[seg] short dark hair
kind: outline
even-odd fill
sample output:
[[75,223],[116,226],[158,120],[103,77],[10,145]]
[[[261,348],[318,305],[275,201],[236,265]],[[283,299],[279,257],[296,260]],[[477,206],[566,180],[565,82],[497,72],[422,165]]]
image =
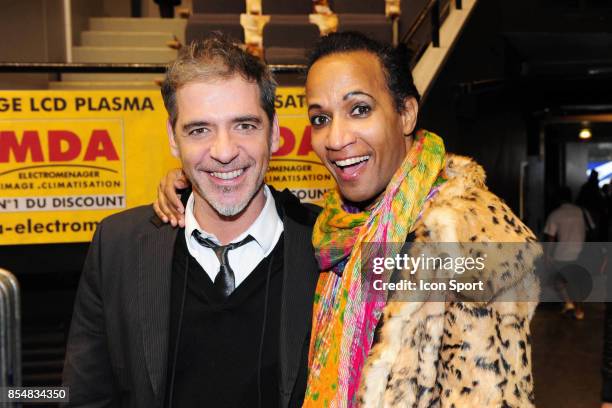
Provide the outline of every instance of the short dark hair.
[[559,187],[558,193],[558,197],[559,201],[563,203],[564,202],[571,203],[572,201],[572,193],[571,189],[567,186],[564,185]]
[[420,96],[413,79],[411,71],[411,60],[412,52],[403,44],[396,48],[379,42],[366,36],[361,33],[348,31],[346,32],[332,33],[321,38],[312,51],[310,55],[307,67],[308,71],[319,59],[333,54],[360,51],[370,52],[377,57],[381,64],[386,80],[387,87],[399,112],[403,111],[405,99],[411,97],[420,102]]
[[270,71],[262,61],[247,52],[229,38],[218,32],[214,32],[208,37],[201,40],[195,40],[189,45],[182,48],[176,60],[169,64],[161,89],[161,93],[173,127],[175,126],[178,115],[176,101],[176,93],[179,88],[189,83],[196,81],[224,78],[229,78],[237,74],[242,76],[245,80],[257,83],[260,93],[260,103],[268,118],[272,122],[275,112],[274,104],[275,100],[276,83]]

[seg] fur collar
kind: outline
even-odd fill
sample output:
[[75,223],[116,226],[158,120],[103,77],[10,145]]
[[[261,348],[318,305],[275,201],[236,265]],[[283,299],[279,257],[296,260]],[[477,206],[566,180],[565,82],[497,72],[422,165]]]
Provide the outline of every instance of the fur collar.
[[[486,295],[465,293],[460,298],[447,298],[442,301],[420,298],[412,301],[398,300],[391,295],[383,313],[383,321],[379,333],[379,341],[373,347],[364,365],[357,404],[364,407],[528,407],[533,405],[533,391],[530,360],[529,323],[537,303],[539,288],[533,272],[534,259],[542,254],[533,234],[512,212],[506,204],[486,188],[484,170],[471,158],[448,154],[446,164],[447,182],[441,186],[436,196],[427,202],[416,226],[416,243],[427,243],[427,249],[433,256],[440,249],[436,243],[451,243],[456,255],[468,255],[471,243],[484,243],[497,247],[499,243],[512,243],[488,252],[495,255],[487,258],[484,270],[462,277],[467,281],[472,279],[486,282]],[[417,271],[412,280],[426,276],[423,271]]]

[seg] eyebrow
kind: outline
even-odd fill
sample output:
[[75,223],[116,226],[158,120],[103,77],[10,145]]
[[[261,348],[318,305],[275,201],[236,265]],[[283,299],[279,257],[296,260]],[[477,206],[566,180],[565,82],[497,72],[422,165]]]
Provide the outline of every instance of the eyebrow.
[[321,105],[317,104],[309,104],[308,108],[309,112],[311,109],[320,109],[321,107]]
[[182,126],[183,131],[187,131],[193,127],[208,126],[210,125],[210,123],[205,121],[193,121],[187,123]]
[[[351,97],[361,95],[366,96],[374,100],[376,99],[371,95],[366,92],[357,90],[356,91],[352,91],[344,95],[342,99],[345,101]],[[308,106],[308,110],[315,109],[320,109],[322,105],[316,104],[311,104]]]
[[244,116],[240,116],[232,119],[232,123],[251,122],[258,124],[262,124],[263,122],[262,118],[260,116],[252,115],[246,115]]
[[[231,119],[231,123],[253,122],[259,125],[263,123],[263,121],[261,117],[254,115],[247,115],[243,116],[239,116]],[[183,131],[187,131],[192,128],[197,127],[207,126],[211,126],[212,124],[211,122],[203,121],[193,121],[185,124],[182,126]]]
[[348,93],[343,96],[343,100],[346,100],[354,96],[363,95],[368,97],[372,99],[376,99],[373,96],[363,91],[357,90],[356,91],[352,91]]

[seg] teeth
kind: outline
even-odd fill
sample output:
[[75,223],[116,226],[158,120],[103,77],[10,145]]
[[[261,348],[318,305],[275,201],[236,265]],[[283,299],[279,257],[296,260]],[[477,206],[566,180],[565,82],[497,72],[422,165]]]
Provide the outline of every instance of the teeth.
[[229,172],[211,172],[210,174],[214,176],[215,177],[225,180],[230,180],[235,178],[239,176],[243,173],[243,169],[233,171]]
[[362,156],[350,158],[344,160],[336,161],[335,164],[340,167],[343,167],[355,164],[364,161],[368,160],[370,157],[369,155],[364,155],[366,156]]

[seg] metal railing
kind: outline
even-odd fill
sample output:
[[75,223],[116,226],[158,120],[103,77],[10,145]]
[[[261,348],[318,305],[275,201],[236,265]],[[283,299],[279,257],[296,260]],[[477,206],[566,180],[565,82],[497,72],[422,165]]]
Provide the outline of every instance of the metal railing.
[[14,275],[7,271],[0,268],[0,386],[5,387],[14,387],[22,385],[21,368],[21,323],[19,286],[17,280]]
[[[414,22],[401,38],[401,42],[408,45],[414,40],[418,32],[429,22],[431,25],[431,42],[434,47],[439,47],[440,43],[440,28],[444,18],[449,13],[450,2],[443,4],[441,0],[429,0],[421,11],[417,16]],[[462,0],[455,0],[455,8],[460,11],[463,7]],[[420,50],[416,50],[418,55]]]

